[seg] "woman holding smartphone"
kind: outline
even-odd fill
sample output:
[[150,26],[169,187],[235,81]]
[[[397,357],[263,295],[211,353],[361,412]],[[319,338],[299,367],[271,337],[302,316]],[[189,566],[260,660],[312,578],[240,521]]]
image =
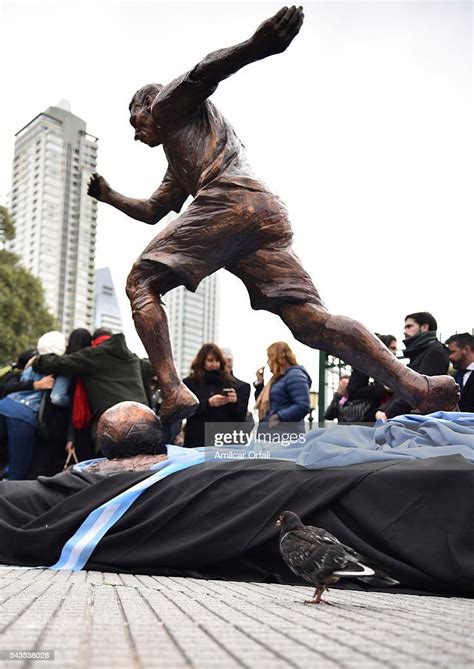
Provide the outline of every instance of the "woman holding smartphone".
[[[212,424],[241,422],[245,419],[246,407],[242,407],[238,400],[234,379],[229,373],[221,350],[215,343],[207,343],[202,346],[192,363],[190,375],[183,380],[184,384],[199,398],[199,405],[197,411],[186,421],[184,447],[209,446],[214,445],[212,435],[216,430],[222,432],[218,427],[214,428]],[[206,423],[208,427],[206,436]]]

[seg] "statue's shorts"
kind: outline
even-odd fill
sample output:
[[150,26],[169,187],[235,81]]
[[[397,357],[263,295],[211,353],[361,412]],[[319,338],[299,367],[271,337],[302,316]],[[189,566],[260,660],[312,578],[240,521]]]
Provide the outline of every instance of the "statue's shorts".
[[185,285],[187,289],[194,292],[202,279],[223,268],[240,278],[247,288],[253,308],[277,312],[282,302],[322,304],[321,299],[310,278],[291,249],[292,233],[286,209],[282,202],[260,182],[248,180],[245,187],[222,181],[215,181],[199,191],[191,205],[151,241],[133,267],[128,284],[129,297],[148,289],[162,295],[179,285]]

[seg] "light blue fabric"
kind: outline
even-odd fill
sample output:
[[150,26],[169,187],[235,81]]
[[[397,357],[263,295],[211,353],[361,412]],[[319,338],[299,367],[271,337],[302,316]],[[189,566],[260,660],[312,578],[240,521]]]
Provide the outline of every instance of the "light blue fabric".
[[206,448],[206,460],[264,459],[268,458],[287,459],[307,468],[315,469],[381,461],[419,459],[458,454],[474,464],[474,413],[446,412],[437,412],[426,416],[410,414],[396,417],[378,426],[338,425],[315,429],[305,435],[303,445],[298,440],[293,446],[281,446],[277,443],[269,444],[255,438],[248,447]]
[[438,412],[425,416],[411,414],[396,417],[376,427],[356,426],[335,426],[327,428],[319,428],[308,433],[305,446],[301,450],[296,462],[301,465],[312,469],[400,459],[404,460],[419,459],[458,454],[474,464],[474,413]]
[[65,408],[70,405],[70,397],[68,393],[69,388],[71,381],[71,377],[63,376],[58,376],[55,380],[51,393],[50,398],[53,405]]

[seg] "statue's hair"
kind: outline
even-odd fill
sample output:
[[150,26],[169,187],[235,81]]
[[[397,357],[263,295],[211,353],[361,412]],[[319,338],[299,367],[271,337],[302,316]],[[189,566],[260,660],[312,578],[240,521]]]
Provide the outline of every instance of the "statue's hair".
[[163,86],[161,84],[154,83],[148,84],[139,89],[133,96],[129,106],[130,112],[133,106],[147,106],[147,102],[154,99],[158,93],[162,90]]

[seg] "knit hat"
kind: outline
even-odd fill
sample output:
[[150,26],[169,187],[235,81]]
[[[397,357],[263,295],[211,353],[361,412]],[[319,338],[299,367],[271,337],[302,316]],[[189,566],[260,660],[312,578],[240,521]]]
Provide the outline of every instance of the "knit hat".
[[41,336],[37,343],[38,354],[42,355],[52,353],[59,355],[63,355],[66,349],[66,341],[64,335],[58,331],[50,331]]

